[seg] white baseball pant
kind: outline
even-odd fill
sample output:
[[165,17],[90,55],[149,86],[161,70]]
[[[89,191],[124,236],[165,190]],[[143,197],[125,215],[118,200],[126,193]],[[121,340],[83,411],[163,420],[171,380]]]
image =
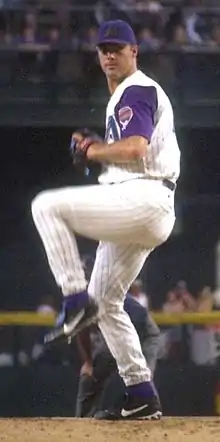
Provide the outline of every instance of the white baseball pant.
[[32,207],[33,218],[44,245],[50,267],[57,283],[61,288],[64,296],[86,290],[87,285],[77,246],[75,233],[92,239],[101,241],[97,250],[95,263],[88,289],[89,294],[95,297],[100,308],[99,326],[110,350],[117,363],[120,374],[126,385],[131,385],[149,380],[151,375],[142,352],[138,336],[128,316],[123,308],[124,298],[131,284],[137,276],[142,268],[146,259],[152,250],[167,239],[172,231],[175,219],[174,208],[174,193],[163,185],[161,181],[142,179],[136,179],[117,184],[99,185],[80,187],[72,187],[42,192],[33,200]]

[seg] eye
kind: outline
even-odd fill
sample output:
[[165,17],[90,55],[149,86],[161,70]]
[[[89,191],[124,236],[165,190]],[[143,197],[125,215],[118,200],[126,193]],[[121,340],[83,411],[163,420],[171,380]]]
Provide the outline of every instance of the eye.
[[120,53],[124,47],[124,45],[116,44],[104,44],[99,46],[99,50],[100,50],[102,54],[113,53]]
[[126,46],[122,45],[117,45],[117,52],[121,52],[124,48]]

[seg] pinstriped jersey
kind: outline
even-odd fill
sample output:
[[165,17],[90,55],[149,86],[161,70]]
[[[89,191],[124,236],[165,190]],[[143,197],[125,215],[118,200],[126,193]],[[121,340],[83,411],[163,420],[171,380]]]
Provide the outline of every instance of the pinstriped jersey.
[[106,130],[105,139],[111,149],[111,143],[121,139],[136,135],[142,136],[148,140],[148,145],[146,148],[146,157],[139,160],[128,163],[118,164],[109,164],[105,166],[103,172],[99,178],[99,183],[107,183],[124,181],[138,177],[142,177],[160,179],[166,178],[174,182],[178,179],[180,171],[180,152],[175,132],[173,110],[169,98],[159,84],[139,70],[124,80],[116,89],[109,101],[106,112]]

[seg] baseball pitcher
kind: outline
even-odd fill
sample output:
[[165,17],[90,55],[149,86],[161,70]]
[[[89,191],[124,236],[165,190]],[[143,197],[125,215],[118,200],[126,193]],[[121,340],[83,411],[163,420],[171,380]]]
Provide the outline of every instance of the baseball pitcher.
[[[180,153],[175,133],[173,111],[168,97],[159,84],[154,81],[137,68],[138,48],[133,30],[126,22],[118,20],[103,22],[100,28],[97,48],[100,65],[106,77],[110,96],[106,112],[106,134],[104,142],[96,135],[86,130],[78,131],[72,134],[71,150],[74,164],[86,164],[93,161],[103,163],[103,172],[99,179],[100,184],[86,187],[72,187],[45,191],[36,196],[32,204],[33,218],[46,252],[50,268],[63,295],[63,308],[55,328],[46,338],[47,343],[63,337],[73,336],[85,327],[97,320],[109,349],[117,363],[119,373],[126,386],[126,401],[121,413],[123,418],[157,419],[161,417],[160,406],[151,382],[151,373],[143,355],[138,335],[123,307],[125,295],[142,268],[146,259],[155,248],[167,240],[171,233],[175,222],[174,201],[175,189],[180,170]],[[99,241],[93,272],[88,286],[80,259],[76,239],[77,234]]]

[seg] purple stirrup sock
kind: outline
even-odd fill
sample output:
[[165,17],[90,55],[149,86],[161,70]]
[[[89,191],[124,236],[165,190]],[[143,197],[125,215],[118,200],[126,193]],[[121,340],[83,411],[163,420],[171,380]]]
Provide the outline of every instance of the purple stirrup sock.
[[155,395],[154,390],[154,389],[151,382],[149,381],[150,382],[145,382],[129,386],[128,385],[126,389],[129,396],[137,396],[147,398],[151,397]]
[[75,294],[69,295],[64,298],[64,305],[67,310],[70,309],[77,309],[77,310],[85,307],[87,304],[89,300],[89,296],[87,291],[83,291]]

